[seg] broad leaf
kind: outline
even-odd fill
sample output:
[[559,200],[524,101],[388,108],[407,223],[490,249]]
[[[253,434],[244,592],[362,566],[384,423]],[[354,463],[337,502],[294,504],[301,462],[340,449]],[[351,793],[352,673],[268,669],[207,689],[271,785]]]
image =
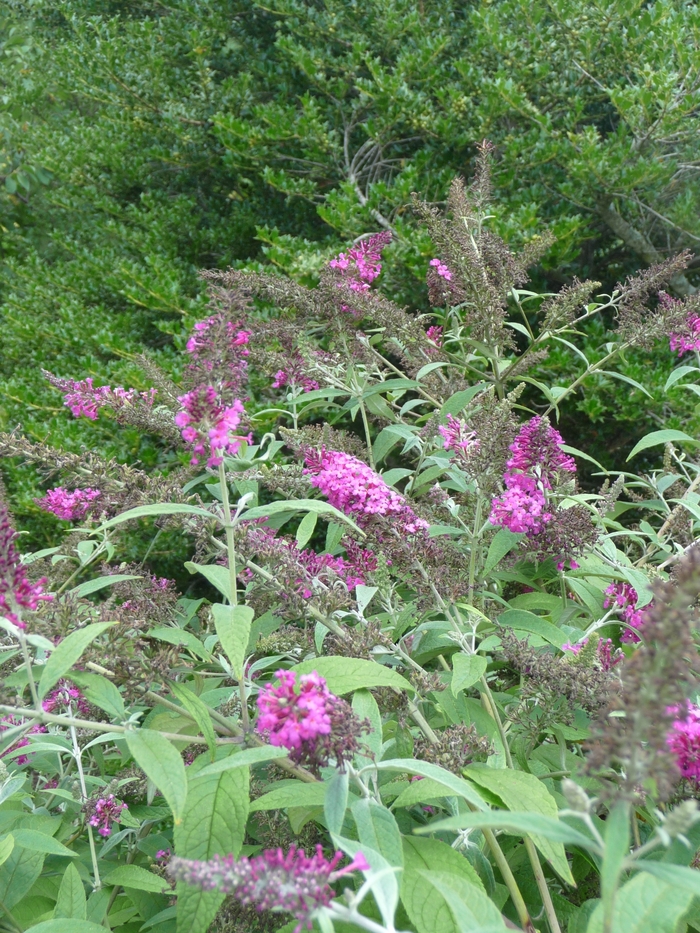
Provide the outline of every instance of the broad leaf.
[[137,730],[130,730],[124,734],[129,751],[140,768],[162,793],[171,810],[176,824],[181,822],[187,795],[187,777],[182,757],[172,744],[155,730],[142,728]]
[[484,577],[490,573],[500,562],[523,538],[523,534],[515,533],[506,528],[501,528],[491,541],[483,570]]
[[376,768],[381,771],[396,771],[404,773],[414,774],[431,779],[443,786],[449,795],[461,797],[481,810],[485,809],[484,801],[474,786],[470,783],[439,766],[428,762],[410,759],[392,759],[377,763]]
[[463,690],[467,689],[480,680],[485,672],[488,665],[487,659],[479,655],[467,655],[462,653],[458,653],[452,656],[453,670],[451,685],[451,691],[455,697]]
[[54,919],[69,918],[80,920],[86,920],[86,896],[83,882],[75,865],[71,863],[66,869],[59,889],[54,912]]
[[136,579],[142,579],[137,575],[113,574],[115,575],[106,575],[83,582],[69,591],[69,595],[74,595],[80,597],[84,597],[102,589],[120,582]]
[[0,867],[0,901],[10,911],[25,895],[32,887],[41,873],[46,854],[21,847],[15,846],[9,856]]
[[[249,773],[247,768],[207,775],[201,770],[190,775],[188,799],[182,822],[175,830],[175,849],[178,856],[194,859],[207,860],[216,855],[239,855],[243,841],[248,811],[249,789]],[[224,894],[214,891],[204,891],[179,883],[177,925],[178,933],[206,933],[210,926],[224,898]],[[199,767],[199,759],[191,767]]]
[[171,889],[168,881],[142,867],[134,865],[121,865],[109,872],[103,879],[105,884],[122,886],[152,893],[165,893]]
[[44,921],[27,929],[26,933],[105,933],[105,927],[85,919],[56,918],[51,920]]
[[[538,835],[556,842],[590,848],[592,843],[590,838],[559,819],[535,813],[511,812],[493,810],[479,813],[465,813],[432,823],[428,827],[416,829],[421,834],[440,830],[447,831],[459,830],[472,827],[477,828],[487,827],[511,832],[518,835]],[[399,804],[402,795],[394,804]]]
[[209,582],[231,603],[231,586],[229,569],[219,564],[211,564],[203,565],[188,561],[183,566],[191,573],[199,573]]
[[186,710],[193,716],[206,740],[212,756],[216,747],[216,738],[211,719],[209,709],[201,699],[184,685],[176,682],[171,682],[169,686],[175,696]]
[[46,833],[35,830],[18,828],[13,830],[15,845],[37,852],[54,855],[75,858],[78,854],[65,846]]
[[221,521],[220,517],[209,511],[197,506],[175,503],[164,503],[160,504],[150,504],[133,508],[105,522],[94,531],[101,532],[124,522],[135,519],[145,517],[163,515],[186,514],[195,515]]
[[219,774],[226,771],[274,760],[287,757],[288,749],[269,746],[261,746],[242,750],[214,762],[199,772],[200,776]]
[[[680,919],[688,908],[693,898],[693,893],[686,888],[679,887],[643,872],[626,883],[616,894],[612,918],[612,924],[609,933],[676,933]],[[586,933],[604,933],[604,906],[601,902],[591,916]]]
[[403,677],[395,671],[376,662],[362,659],[331,656],[308,660],[294,666],[290,669],[300,675],[316,671],[326,679],[329,690],[336,695],[341,696],[358,689],[382,686],[394,687],[414,692],[412,685]]
[[309,783],[295,782],[272,790],[253,801],[250,806],[250,813],[254,812],[295,807],[311,807],[324,805],[327,785],[320,782]]
[[300,511],[331,515],[337,520],[351,527],[364,538],[365,534],[348,516],[330,504],[321,500],[305,499],[278,501],[246,510],[243,516],[246,521],[268,517],[284,512],[296,512]]
[[108,621],[88,625],[73,632],[63,639],[51,654],[44,666],[38,687],[39,697],[43,698],[51,689],[71,668],[78,661],[89,644],[104,631],[116,623]]
[[[536,813],[556,819],[558,815],[557,803],[541,780],[531,774],[510,769],[495,769],[473,765],[464,772],[468,779],[485,788],[498,796],[509,810]],[[562,842],[554,842],[548,838],[533,833],[530,838],[556,871],[567,883],[574,884]]]
[[381,854],[391,866],[403,867],[402,837],[394,816],[388,809],[373,800],[364,797],[354,802],[351,811],[356,824],[360,843],[365,846],[370,846]]
[[430,870],[418,870],[410,874],[410,889],[405,906],[420,933],[502,933],[507,933],[507,929],[498,909],[482,890],[457,874]]
[[324,802],[324,815],[329,832],[341,833],[349,797],[349,777],[347,771],[335,770],[330,779],[326,784],[326,792]]
[[698,441],[684,432],[674,429],[665,429],[652,432],[644,436],[635,446],[628,456],[627,461],[631,460],[635,456],[642,451],[658,445],[676,442],[685,442],[697,445]]
[[241,605],[231,605],[213,604],[212,609],[216,631],[223,649],[230,663],[235,676],[239,681],[243,679],[243,674],[245,654],[249,639],[251,626],[254,616],[254,611],[251,606]]

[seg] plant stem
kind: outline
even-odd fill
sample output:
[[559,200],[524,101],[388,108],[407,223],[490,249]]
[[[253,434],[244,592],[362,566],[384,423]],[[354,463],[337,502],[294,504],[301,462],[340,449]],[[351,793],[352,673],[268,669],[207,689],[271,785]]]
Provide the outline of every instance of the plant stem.
[[[71,724],[70,729],[71,740],[73,747],[73,756],[77,767],[81,791],[82,802],[85,803],[88,797],[81,758],[82,754],[77,738],[75,726]],[[94,890],[99,890],[101,886],[97,855],[92,827],[88,821],[86,825],[88,835],[94,878]],[[69,704],[69,713],[71,712],[71,708]]]
[[[482,827],[481,831],[500,871],[523,928],[528,933],[535,933],[535,929],[529,914],[528,910],[508,862],[492,830],[486,827]],[[472,805],[467,804],[473,810],[477,809]]]
[[538,854],[533,843],[529,837],[525,836],[524,838],[526,850],[532,867],[540,894],[542,898],[551,933],[561,933],[561,930],[546,879],[542,869]]
[[373,454],[370,429],[364,402],[360,396],[358,402],[364,427],[369,461],[371,467],[374,471],[376,469]]
[[19,642],[28,676],[30,691],[34,708],[38,711],[43,711],[39,699],[31,663],[31,659],[29,653],[25,636],[23,631],[20,628],[17,633],[17,637]]
[[[219,476],[225,524],[228,557],[230,596],[230,603],[232,607],[237,606],[237,580],[235,547],[234,528],[232,520],[228,487],[223,459],[219,466]],[[241,719],[244,732],[248,732],[250,727],[245,680],[245,673],[239,680],[239,691],[241,707]]]
[[223,460],[218,468],[224,518],[224,525],[226,532],[229,570],[230,602],[232,606],[237,605],[237,582],[235,550],[234,530],[232,520],[226,475]]
[[600,369],[619,353],[629,347],[629,343],[625,342],[612,350],[599,361],[591,365],[557,398],[556,403],[551,404],[544,413],[544,417],[548,416],[553,409],[558,407],[562,400],[572,392],[590,375]]
[[14,929],[16,933],[22,933],[23,928],[16,919],[9,909],[7,908],[2,900],[0,900],[0,909]]
[[472,535],[470,545],[468,602],[472,606],[475,581],[477,545],[476,544],[479,530],[481,526],[483,501],[482,496],[478,494],[475,509],[475,517]]

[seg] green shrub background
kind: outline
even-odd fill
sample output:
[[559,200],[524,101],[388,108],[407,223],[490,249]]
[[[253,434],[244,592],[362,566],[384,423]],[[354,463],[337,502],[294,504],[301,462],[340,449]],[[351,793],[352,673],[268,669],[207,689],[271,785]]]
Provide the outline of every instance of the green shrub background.
[[[84,444],[121,459],[170,467],[156,440],[120,429],[103,414],[97,426],[73,419],[40,375],[43,367],[65,376],[144,387],[134,356],[144,349],[170,369],[191,323],[205,315],[207,300],[199,268],[272,266],[311,284],[322,264],[360,234],[389,226],[397,233],[383,272],[383,291],[428,310],[424,276],[431,250],[410,207],[411,191],[440,203],[454,174],[469,174],[477,142],[487,136],[497,147],[495,181],[496,228],[514,247],[548,231],[557,238],[537,270],[535,288],[557,290],[576,276],[594,278],[608,292],[623,276],[700,240],[697,134],[700,13],[695,3],[569,0],[538,4],[517,0],[465,3],[448,0],[268,0],[173,0],[169,2],[9,1],[0,18],[0,225],[0,430],[22,425],[27,434],[76,451]],[[622,372],[647,387],[651,399],[628,384],[599,375],[563,411],[562,431],[570,442],[619,466],[633,441],[658,425],[694,430],[700,426],[695,396],[675,389],[671,404],[661,391],[672,361],[667,347],[629,354]],[[40,485],[31,471],[6,461],[3,470],[19,523],[41,547],[53,525],[32,503]],[[563,382],[578,362],[564,345],[541,366]],[[605,327],[591,328],[584,350],[593,360],[604,354]],[[673,285],[679,295],[693,289],[695,263]]]

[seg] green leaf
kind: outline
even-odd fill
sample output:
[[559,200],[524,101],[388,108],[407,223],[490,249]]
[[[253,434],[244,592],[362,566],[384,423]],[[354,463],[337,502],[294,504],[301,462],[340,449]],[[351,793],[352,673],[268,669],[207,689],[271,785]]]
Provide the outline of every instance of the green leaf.
[[26,933],[105,933],[105,927],[84,919],[59,918],[45,921],[31,927],[27,929]]
[[460,797],[475,805],[479,810],[483,810],[485,806],[484,801],[472,784],[437,765],[419,760],[407,759],[391,759],[376,763],[377,769],[381,771],[398,771],[404,773],[414,774],[431,779],[445,787],[449,795]]
[[135,865],[122,865],[109,872],[103,879],[105,884],[132,888],[152,893],[164,893],[170,889],[170,885],[166,880],[143,868]]
[[330,656],[307,660],[290,669],[300,675],[317,672],[326,679],[329,690],[337,696],[341,696],[357,689],[384,686],[415,692],[411,684],[397,672],[376,662],[362,659]]
[[[666,882],[644,872],[622,886],[615,898],[610,933],[676,933],[678,923],[692,901],[693,895],[691,891]],[[604,933],[604,906],[601,902],[595,909],[589,922],[586,933]]]
[[327,789],[324,801],[324,814],[328,831],[336,833],[341,833],[349,796],[349,779],[347,771],[343,772],[336,769],[327,784]]
[[285,809],[291,807],[311,807],[324,805],[327,785],[320,782],[309,783],[295,782],[272,790],[253,801],[250,806],[250,812],[266,811],[276,809]]
[[419,933],[505,933],[507,929],[498,909],[483,891],[466,879],[452,873],[421,869],[410,873],[409,882],[406,886],[407,895],[404,904]]
[[86,581],[80,584],[69,591],[69,594],[80,597],[84,597],[114,584],[128,580],[141,579],[138,575],[115,574],[103,576]]
[[639,390],[649,398],[653,400],[653,396],[640,383],[628,376],[622,373],[613,371],[607,371],[602,369],[597,371],[598,374],[610,377],[624,382]]
[[177,627],[169,626],[160,626],[149,630],[146,634],[147,636],[153,638],[175,645],[182,645],[193,654],[203,660],[209,660],[211,656],[193,633]]
[[526,610],[514,609],[502,613],[498,618],[499,625],[521,632],[537,634],[549,643],[560,649],[567,639],[562,631],[552,624],[546,621],[535,614]]
[[194,718],[207,742],[208,747],[213,755],[216,748],[216,737],[212,723],[209,709],[202,700],[184,685],[176,682],[171,682],[169,685],[172,692],[182,705]]
[[605,848],[601,872],[601,890],[602,910],[609,917],[615,899],[624,861],[629,853],[630,837],[630,805],[623,801],[619,801],[609,813],[605,823]]
[[451,685],[451,691],[455,697],[463,690],[467,689],[480,680],[485,672],[488,665],[486,658],[478,655],[468,655],[461,653],[452,656],[453,670]]
[[391,866],[403,867],[403,859],[402,838],[395,817],[387,808],[373,800],[363,797],[353,803],[351,810],[357,828],[360,844],[366,846],[370,846],[381,854]]
[[308,512],[304,517],[300,523],[296,535],[296,543],[299,550],[302,550],[310,540],[315,530],[318,518],[317,512]]
[[457,416],[478,393],[487,387],[487,383],[478,383],[465,390],[461,390],[450,397],[442,406],[439,415],[444,419],[448,413]]
[[[465,813],[432,823],[428,827],[416,829],[420,833],[426,832],[459,830],[473,827],[480,828],[485,827],[504,830],[519,835],[538,835],[556,842],[571,845],[578,845],[585,849],[591,848],[592,842],[590,838],[557,818],[546,816],[537,813],[511,812],[492,810],[480,813]],[[394,804],[399,803],[400,797]]]
[[354,692],[352,703],[353,710],[360,720],[368,719],[371,727],[371,732],[360,740],[374,753],[376,761],[380,759],[383,741],[381,712],[371,692],[365,689],[361,689]]
[[698,445],[698,441],[684,432],[673,429],[665,429],[652,432],[646,435],[638,442],[628,456],[627,461],[631,460],[635,456],[642,451],[655,446],[672,442],[686,442]]
[[232,605],[213,604],[212,609],[216,631],[223,649],[231,665],[234,675],[239,681],[243,679],[243,673],[246,649],[248,644],[251,626],[254,616],[254,611],[252,607],[244,605]]
[[[509,810],[536,813],[556,819],[558,815],[558,808],[555,800],[541,780],[531,774],[506,768],[497,769],[473,765],[464,771],[467,778],[498,796]],[[568,883],[575,884],[570,870],[562,843],[553,841],[538,834],[532,834],[530,838],[559,875]]]
[[196,515],[209,518],[221,522],[220,517],[209,511],[197,506],[175,503],[162,503],[139,506],[129,510],[105,522],[96,529],[95,534],[127,521],[143,517],[163,515],[185,514]]
[[491,541],[483,570],[484,576],[488,575],[499,563],[522,539],[525,535],[515,533],[506,528],[501,528]]
[[44,666],[38,687],[39,698],[43,699],[49,691],[71,668],[78,661],[89,644],[104,631],[116,623],[108,621],[90,624],[73,632],[63,639],[51,654]]
[[209,765],[200,772],[200,776],[219,774],[225,771],[246,767],[257,764],[287,757],[288,753],[287,749],[269,746],[263,746],[241,750]]
[[86,898],[84,886],[79,873],[74,864],[70,863],[64,873],[59,890],[54,911],[54,919],[67,918],[82,920],[86,920]]
[[684,365],[674,370],[669,376],[664,386],[664,392],[666,392],[681,379],[692,372],[700,372],[700,370],[696,367]]
[[429,778],[423,778],[422,780],[409,783],[408,787],[404,789],[394,801],[392,807],[395,810],[400,808],[413,806],[418,803],[425,803],[431,800],[438,800],[451,795],[445,786]]
[[9,858],[14,848],[15,843],[14,838],[10,833],[0,838],[0,866]]
[[230,574],[228,568],[221,565],[215,564],[202,565],[187,560],[184,566],[191,573],[199,573],[206,579],[230,602],[232,602],[231,595]]
[[124,734],[129,751],[138,765],[161,792],[169,806],[176,824],[180,824],[185,806],[187,794],[187,778],[184,763],[179,753],[171,743],[156,731],[144,728],[129,731]]
[[21,847],[15,846],[0,868],[0,901],[10,911],[25,895],[32,887],[40,875],[46,854]]
[[345,514],[330,504],[321,500],[297,499],[291,500],[277,501],[269,504],[252,508],[245,511],[243,517],[246,521],[267,517],[284,512],[296,512],[301,511],[332,515],[338,520],[351,527],[364,538],[366,534]]
[[700,871],[688,867],[664,862],[640,859],[631,863],[634,869],[650,873],[662,881],[689,892],[696,896],[700,896]]
[[[205,768],[190,775],[188,799],[182,822],[175,830],[175,850],[178,856],[192,859],[207,860],[215,855],[240,854],[244,837],[249,803],[249,770],[243,769],[206,775]],[[206,933],[224,898],[220,892],[202,891],[180,883],[177,889],[178,899],[177,930],[181,933]],[[199,766],[199,759],[191,767]]]
[[402,840],[404,857],[404,873],[402,879],[402,900],[404,896],[404,892],[410,883],[409,875],[420,870],[431,870],[457,875],[484,892],[483,882],[476,871],[466,857],[446,843],[435,838],[425,838],[413,836],[403,836]]
[[126,718],[126,713],[122,696],[116,686],[108,679],[102,675],[71,671],[71,678],[82,690],[87,700],[107,713],[114,719],[120,721]]
[[54,855],[75,858],[78,854],[60,843],[51,836],[36,830],[20,828],[13,830],[15,845],[37,852]]

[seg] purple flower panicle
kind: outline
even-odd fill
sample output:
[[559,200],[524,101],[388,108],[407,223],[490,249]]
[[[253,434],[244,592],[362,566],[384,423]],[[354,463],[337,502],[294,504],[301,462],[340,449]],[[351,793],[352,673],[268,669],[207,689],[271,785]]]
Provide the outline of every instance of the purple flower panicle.
[[[678,767],[683,777],[700,783],[700,708],[696,705],[688,704],[685,719],[680,716],[673,724],[667,738],[669,748],[675,756]],[[682,712],[678,709],[672,709],[668,712]]]
[[[38,723],[35,723],[27,729],[27,733],[0,752],[0,759],[21,748],[31,745],[27,735],[45,733],[48,731],[46,726]],[[4,731],[25,724],[20,720],[11,715],[7,715],[0,718],[0,740]],[[14,758],[16,765],[21,766],[29,762],[31,756],[23,754]]]
[[207,457],[207,465],[214,468],[223,462],[223,454],[233,455],[238,452],[242,440],[246,439],[236,434],[244,409],[242,402],[236,398],[229,407],[225,407],[213,386],[200,385],[178,399],[184,408],[175,417],[175,423],[180,428],[183,439],[192,447],[193,453],[191,460],[192,465],[198,464],[203,457]]
[[23,629],[27,626],[21,617],[22,610],[36,611],[40,601],[52,601],[53,595],[44,593],[43,588],[46,582],[46,577],[31,583],[26,575],[26,567],[20,562],[20,557],[14,544],[16,533],[10,524],[9,517],[6,507],[0,503],[0,615],[2,615],[19,628]]
[[346,514],[354,516],[360,525],[365,524],[374,516],[391,517],[395,523],[401,525],[404,533],[415,534],[425,532],[429,526],[426,521],[417,517],[402,495],[387,485],[383,478],[362,461],[344,452],[322,450],[306,452],[304,473],[312,477],[311,484],[322,492],[331,504]]
[[233,896],[244,905],[255,906],[258,911],[277,911],[292,914],[298,921],[295,933],[312,926],[312,915],[319,908],[330,905],[335,893],[329,885],[352,871],[369,871],[369,866],[360,852],[345,869],[337,870],[337,866],[344,855],[339,851],[329,860],[324,856],[322,847],[318,844],[315,854],[311,856],[292,845],[286,854],[280,849],[268,850],[254,857],[244,857],[237,860],[231,855],[223,857],[217,855],[210,861],[188,860],[176,857],[171,860],[167,871],[174,879],[208,891],[216,890]]
[[127,804],[117,799],[113,794],[109,794],[106,798],[100,798],[92,804],[88,804],[86,811],[88,814],[88,824],[94,828],[97,828],[100,835],[107,838],[111,833],[112,829],[111,824],[120,822],[121,815],[122,811],[128,809]]
[[90,488],[80,489],[70,492],[61,486],[47,491],[43,498],[33,500],[45,511],[50,512],[62,519],[70,521],[82,520],[92,508],[92,503],[102,494],[99,490]]
[[54,690],[50,693],[42,703],[43,710],[48,713],[62,713],[70,710],[73,714],[77,713],[84,716],[89,714],[90,708],[81,691],[66,679],[61,679]]
[[[384,248],[391,242],[392,236],[390,232],[382,232],[366,238],[351,248],[345,253],[341,253],[329,262],[329,268],[336,274],[338,287],[345,286],[356,292],[366,292],[370,287],[370,283],[379,276],[381,269],[381,255]],[[347,305],[343,304],[340,309],[356,316],[357,312]]]
[[[669,344],[671,350],[681,356],[685,353],[700,350],[700,316],[691,310],[687,315],[684,326],[669,334]],[[666,310],[672,310],[679,307],[682,303],[679,299],[675,299],[662,290],[658,295],[660,303]]]
[[641,639],[632,629],[639,630],[643,623],[642,611],[637,609],[638,597],[637,591],[629,583],[617,581],[609,585],[605,591],[606,597],[603,603],[604,608],[616,607],[620,609],[622,618],[631,628],[626,627],[621,634],[621,641],[628,643],[638,643]]
[[314,745],[320,736],[329,735],[331,731],[330,709],[337,698],[328,690],[325,680],[315,672],[300,677],[298,692],[296,688],[296,673],[279,669],[276,674],[281,686],[275,687],[269,685],[260,692],[257,703],[260,714],[256,729],[262,733],[269,733],[270,745],[301,751],[303,745]]
[[480,443],[475,432],[469,430],[466,423],[450,414],[447,414],[447,425],[438,427],[439,432],[443,438],[443,447],[447,450],[453,450],[459,454],[462,460],[472,455],[480,449]]
[[[505,493],[493,500],[490,518],[491,525],[507,528],[516,533],[525,533],[531,537],[540,533],[553,516],[547,508],[547,491],[551,490],[553,481],[557,473],[561,471],[572,473],[576,470],[575,461],[561,450],[564,442],[559,432],[540,416],[536,416],[523,426],[509,449],[512,455],[507,462],[507,469],[504,475]],[[559,557],[559,562],[563,563],[565,557]]]
[[439,258],[430,259],[429,265],[435,269],[437,275],[448,281],[452,280],[452,273],[447,266]]
[[106,406],[116,409],[132,406],[136,401],[152,407],[156,394],[156,388],[141,392],[135,389],[127,390],[120,386],[113,388],[109,386],[94,386],[91,376],[83,380],[62,379],[44,370],[44,375],[52,385],[60,390],[64,396],[64,405],[69,408],[74,417],[84,416],[93,421],[97,419],[99,409]]

